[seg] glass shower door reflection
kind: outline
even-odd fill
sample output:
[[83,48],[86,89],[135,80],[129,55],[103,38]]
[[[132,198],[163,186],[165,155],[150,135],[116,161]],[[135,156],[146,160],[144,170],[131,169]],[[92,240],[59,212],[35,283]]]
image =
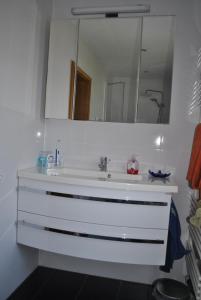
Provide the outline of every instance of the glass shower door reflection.
[[104,121],[111,122],[124,122],[123,118],[124,106],[125,85],[125,83],[123,82],[115,82],[113,83],[108,83],[107,86],[107,91],[106,110],[106,120]]

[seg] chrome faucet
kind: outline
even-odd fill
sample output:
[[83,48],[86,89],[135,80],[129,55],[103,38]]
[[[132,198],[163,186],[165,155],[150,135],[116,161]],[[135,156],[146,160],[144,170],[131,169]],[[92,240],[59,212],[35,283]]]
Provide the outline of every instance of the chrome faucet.
[[108,158],[106,157],[100,157],[100,163],[98,164],[100,171],[102,171],[107,172]]

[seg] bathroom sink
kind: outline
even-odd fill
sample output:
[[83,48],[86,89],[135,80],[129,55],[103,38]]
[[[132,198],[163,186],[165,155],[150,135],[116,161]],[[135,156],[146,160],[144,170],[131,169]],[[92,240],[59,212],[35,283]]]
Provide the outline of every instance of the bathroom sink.
[[97,180],[104,181],[111,181],[122,182],[126,183],[127,182],[129,183],[142,180],[142,175],[132,175],[124,173],[116,172],[105,172],[92,170],[82,169],[76,169],[64,168],[58,169],[60,168],[56,169],[51,169],[47,170],[47,175],[54,176],[60,176],[65,177],[65,176],[69,177],[69,176],[73,177],[77,177],[85,179]]
[[[101,188],[108,188],[118,190],[122,190],[150,192],[154,192],[177,193],[179,188],[176,186],[172,177],[166,181],[162,180],[156,180],[150,179],[148,175],[143,174],[137,175],[132,175],[121,172],[105,172],[97,170],[81,169],[62,168],[48,169],[39,170],[38,168],[35,167],[22,170],[18,170],[18,175],[21,181],[26,180],[37,180],[40,182],[45,182],[49,184],[54,183],[72,185]],[[49,186],[46,188],[50,188]]]
[[123,173],[113,172],[105,172],[105,175],[104,172],[99,172],[102,174],[99,174],[98,178],[100,179],[104,179],[110,181],[108,180],[115,181],[127,182],[132,181],[141,181],[142,179],[142,175],[132,175]]

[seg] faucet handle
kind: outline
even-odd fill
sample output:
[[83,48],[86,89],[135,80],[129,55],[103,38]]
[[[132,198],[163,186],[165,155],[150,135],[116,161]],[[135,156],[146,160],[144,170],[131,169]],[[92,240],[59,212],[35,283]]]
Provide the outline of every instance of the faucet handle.
[[103,164],[107,162],[107,157],[105,156],[101,156],[100,159],[100,163]]
[[104,157],[100,157],[99,164],[98,165],[100,169],[102,168],[104,161]]
[[100,157],[100,163],[98,165],[101,171],[107,171],[107,168],[108,160],[107,156],[103,157]]

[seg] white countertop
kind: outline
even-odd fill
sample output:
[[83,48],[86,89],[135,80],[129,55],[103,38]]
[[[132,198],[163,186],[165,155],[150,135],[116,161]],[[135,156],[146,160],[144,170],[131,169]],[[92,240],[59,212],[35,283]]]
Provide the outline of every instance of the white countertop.
[[[51,170],[39,172],[37,168],[28,168],[30,169],[18,170],[18,177],[21,178],[30,179],[48,182],[59,183],[63,183],[73,185],[97,187],[115,189],[127,190],[132,191],[174,193],[178,193],[178,186],[176,185],[172,176],[166,180],[151,178],[147,175],[142,175],[135,177],[135,175],[129,175],[121,173],[114,172],[103,172],[91,170],[75,169],[63,168]],[[112,177],[108,179],[108,175]]]

